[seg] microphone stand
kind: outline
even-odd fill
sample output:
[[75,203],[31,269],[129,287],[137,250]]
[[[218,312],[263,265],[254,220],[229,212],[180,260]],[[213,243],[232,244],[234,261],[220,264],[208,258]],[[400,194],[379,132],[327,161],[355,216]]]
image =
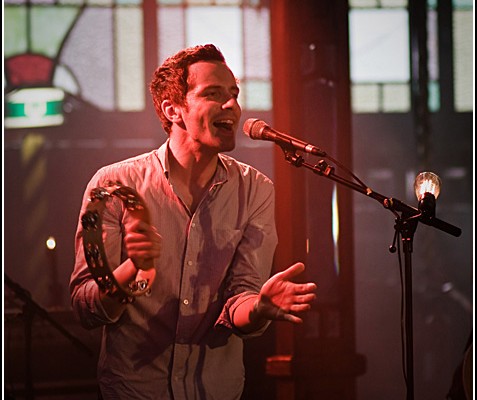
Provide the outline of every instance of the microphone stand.
[[26,366],[25,379],[25,399],[28,400],[34,399],[34,393],[32,368],[31,364],[32,346],[32,335],[33,319],[36,313],[37,314],[47,321],[73,343],[76,347],[85,352],[90,356],[94,355],[93,351],[73,335],[55,320],[51,317],[49,313],[31,298],[31,294],[25,289],[17,283],[15,282],[5,273],[4,275],[7,286],[11,288],[18,298],[23,301],[22,311],[25,323],[24,329],[25,337],[25,362]]
[[[405,379],[407,391],[406,400],[414,400],[413,337],[412,276],[412,262],[413,238],[419,222],[432,226],[447,233],[457,237],[461,235],[461,229],[439,219],[434,217],[424,216],[419,209],[410,206],[397,199],[384,196],[372,190],[364,185],[359,185],[342,177],[335,175],[334,167],[329,165],[326,161],[321,160],[315,165],[305,162],[304,158],[296,153],[295,149],[290,143],[278,143],[285,155],[285,160],[296,167],[304,167],[311,170],[318,175],[323,176],[369,197],[377,201],[387,209],[388,209],[396,216],[395,235],[401,235],[405,260],[404,298],[405,308],[405,360],[406,370]],[[395,252],[394,244],[389,250]]]

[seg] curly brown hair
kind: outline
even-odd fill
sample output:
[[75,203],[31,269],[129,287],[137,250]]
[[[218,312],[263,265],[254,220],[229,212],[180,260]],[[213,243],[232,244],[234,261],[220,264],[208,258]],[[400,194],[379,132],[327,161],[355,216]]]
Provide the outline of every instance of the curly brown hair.
[[163,127],[167,134],[170,134],[172,123],[166,117],[163,112],[161,106],[163,100],[168,99],[176,105],[184,106],[188,87],[188,76],[189,66],[200,61],[216,61],[225,63],[225,59],[221,51],[215,46],[210,43],[205,45],[200,45],[184,49],[172,56],[166,59],[163,64],[156,69],[149,87],[156,112],[162,123]]

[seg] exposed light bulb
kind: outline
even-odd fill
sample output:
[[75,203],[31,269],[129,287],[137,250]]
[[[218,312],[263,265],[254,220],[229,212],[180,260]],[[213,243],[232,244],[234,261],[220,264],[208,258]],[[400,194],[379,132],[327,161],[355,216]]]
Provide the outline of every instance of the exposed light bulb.
[[420,202],[425,193],[429,193],[433,195],[436,200],[440,193],[441,181],[439,176],[431,172],[422,172],[415,177],[414,187],[417,198]]
[[428,219],[434,218],[435,214],[436,200],[440,193],[441,181],[439,177],[435,174],[431,172],[421,172],[416,178],[414,183],[414,187],[417,198],[419,202],[418,207],[422,214],[422,217]]

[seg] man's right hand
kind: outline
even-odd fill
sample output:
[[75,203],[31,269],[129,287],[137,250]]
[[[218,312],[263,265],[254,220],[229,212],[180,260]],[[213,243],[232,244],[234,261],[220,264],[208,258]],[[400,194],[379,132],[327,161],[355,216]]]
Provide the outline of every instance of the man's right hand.
[[146,270],[153,268],[153,260],[159,257],[161,253],[162,243],[162,238],[153,226],[141,220],[137,219],[128,227],[124,240],[129,258],[132,260],[137,269]]

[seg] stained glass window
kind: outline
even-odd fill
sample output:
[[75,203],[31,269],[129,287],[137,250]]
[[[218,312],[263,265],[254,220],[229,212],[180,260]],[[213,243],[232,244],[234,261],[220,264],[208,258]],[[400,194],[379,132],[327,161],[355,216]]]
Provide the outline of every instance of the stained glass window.
[[[23,86],[57,87],[104,111],[142,111],[145,107],[148,80],[153,71],[145,71],[143,2],[139,0],[62,0],[58,1],[40,0],[5,0],[4,5],[4,42],[5,78],[7,91]],[[269,22],[269,10],[253,1],[223,0],[206,1],[202,0],[157,0],[157,23],[158,63],[185,46],[208,43],[214,43],[223,51],[228,63],[241,82],[241,105],[246,110],[271,110],[271,80]]]
[[[39,85],[59,87],[104,111],[142,111],[147,100],[147,73],[145,69],[143,4],[141,0],[11,0],[5,0],[4,5],[4,40],[5,78],[7,90],[17,86]],[[269,9],[257,0],[156,0],[157,22],[158,64],[184,46],[214,41],[222,50],[241,83],[240,101],[245,110],[270,111],[272,106],[270,51],[270,20]],[[407,0],[351,0],[350,5],[350,43],[353,112],[408,112],[410,108],[409,65],[409,41],[407,7]],[[454,95],[456,112],[473,110],[473,34],[473,0],[455,0],[453,18],[453,45]],[[428,27],[429,47],[429,105],[431,110],[438,111],[440,103],[436,1],[429,1]]]

